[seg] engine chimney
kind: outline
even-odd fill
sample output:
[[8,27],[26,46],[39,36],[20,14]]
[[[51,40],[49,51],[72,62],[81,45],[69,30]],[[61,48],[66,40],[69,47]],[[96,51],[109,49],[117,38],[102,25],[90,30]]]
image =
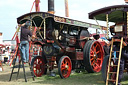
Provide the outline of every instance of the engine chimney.
[[48,0],[48,13],[54,14],[54,0]]

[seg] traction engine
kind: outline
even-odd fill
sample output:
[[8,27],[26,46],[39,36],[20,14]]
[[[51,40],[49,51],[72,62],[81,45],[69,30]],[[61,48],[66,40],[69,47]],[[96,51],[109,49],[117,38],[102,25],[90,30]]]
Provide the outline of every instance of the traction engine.
[[[100,72],[102,65],[104,53],[101,43],[92,37],[91,38],[90,34],[88,30],[88,27],[93,26],[91,27],[96,27],[96,25],[71,19],[57,16],[54,15],[54,7],[53,0],[49,0],[47,1],[51,1],[48,12],[33,12],[25,14],[17,18],[17,20],[18,24],[22,24],[26,22],[27,20],[31,21],[31,29],[36,36],[36,38],[32,41],[31,48],[30,52],[33,52],[33,50],[37,51],[40,53],[38,55],[34,55],[37,53],[34,53],[33,57],[31,64],[35,76],[43,76],[41,75],[46,74],[48,69],[51,73],[54,69],[54,68],[58,68],[58,71],[61,78],[67,78],[70,76],[71,72],[71,70],[76,69],[83,69],[90,73],[91,72]],[[37,50],[37,48],[40,48],[40,51]]]

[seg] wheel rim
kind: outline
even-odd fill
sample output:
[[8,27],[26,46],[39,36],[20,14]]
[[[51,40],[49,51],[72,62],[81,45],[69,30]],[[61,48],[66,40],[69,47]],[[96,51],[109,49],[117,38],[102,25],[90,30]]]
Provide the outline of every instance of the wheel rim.
[[61,65],[61,75],[65,78],[69,77],[71,72],[71,68],[72,68],[70,59],[67,57],[66,57],[62,60]]
[[45,65],[44,61],[41,57],[37,57],[34,61],[33,67],[33,71],[36,76],[39,77],[43,75],[45,71]]
[[90,51],[90,62],[92,67],[95,72],[100,72],[102,66],[103,58],[103,49],[101,45],[98,41],[95,41],[92,45]]

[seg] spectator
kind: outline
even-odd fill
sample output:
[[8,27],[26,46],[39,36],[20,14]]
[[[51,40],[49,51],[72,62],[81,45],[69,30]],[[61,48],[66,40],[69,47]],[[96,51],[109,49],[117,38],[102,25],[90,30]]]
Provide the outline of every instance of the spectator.
[[[118,85],[122,85],[120,83],[123,76],[124,66],[126,58],[127,60],[128,58],[128,53],[126,52],[127,48],[123,46],[122,45],[122,50],[120,63],[119,76],[118,81]],[[119,51],[120,49],[120,47],[118,43],[117,43],[115,47],[112,49],[115,51]],[[116,53],[116,58],[120,57],[119,56],[119,53]],[[115,64],[118,65],[118,59],[116,59]],[[117,70],[118,69],[114,69],[116,73]]]

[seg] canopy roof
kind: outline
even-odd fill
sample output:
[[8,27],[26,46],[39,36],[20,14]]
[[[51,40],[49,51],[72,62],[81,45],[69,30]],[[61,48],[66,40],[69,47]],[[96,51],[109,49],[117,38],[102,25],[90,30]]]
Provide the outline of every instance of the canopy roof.
[[119,22],[126,21],[127,20],[127,16],[126,12],[128,11],[128,5],[113,5],[115,6],[110,6],[106,7],[93,11],[89,13],[89,19],[93,19],[96,18],[98,20],[106,21],[106,14],[108,14],[109,22]]
[[[58,23],[62,23],[71,25],[83,27],[87,27],[88,28],[89,27],[94,28],[98,28],[99,30],[99,26],[94,24],[89,23],[80,21],[67,18],[58,16],[45,12],[30,12],[32,13],[28,13],[21,16],[17,18],[17,23],[20,24],[24,23],[26,20],[32,20],[36,21],[37,25],[39,23],[40,25],[41,22],[39,21],[42,21],[42,19],[51,18],[53,19],[55,23],[57,22]],[[101,26],[101,28],[106,28],[102,26]]]

